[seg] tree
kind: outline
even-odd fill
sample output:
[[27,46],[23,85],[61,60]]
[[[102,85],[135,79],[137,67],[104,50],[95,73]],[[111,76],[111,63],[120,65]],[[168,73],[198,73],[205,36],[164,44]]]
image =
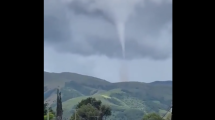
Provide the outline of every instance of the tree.
[[[44,103],[44,115],[47,115],[47,111],[48,103]],[[55,113],[51,107],[49,107],[49,112],[55,115]]]
[[83,104],[84,105],[90,104],[94,107],[98,109],[99,109],[102,103],[100,100],[96,100],[95,98],[90,97],[88,98],[83,100],[77,105],[76,109],[80,108]]
[[55,114],[55,113],[51,107],[49,107],[49,112],[53,114],[54,116]]
[[58,120],[62,120],[63,111],[62,106],[61,95],[61,91],[60,93],[59,89],[57,89],[57,100],[56,113],[56,119]]
[[103,116],[106,120],[106,116],[107,117],[111,115],[111,111],[110,107],[103,105],[100,107],[101,115],[100,113],[100,118],[103,118]]
[[44,103],[44,115],[48,114],[47,113],[47,109],[48,103]]
[[[49,107],[49,120],[50,120],[54,119],[55,115],[55,113],[51,107]],[[48,103],[44,103],[44,120],[47,120],[47,111]]]
[[[49,120],[53,120],[54,118],[54,114],[50,112],[49,113]],[[47,115],[44,115],[44,120],[47,120]]]
[[151,113],[146,115],[143,117],[143,120],[164,120],[161,116],[155,113]]
[[[111,108],[105,105],[102,105],[102,102],[99,100],[94,99],[96,98],[89,97],[89,98],[82,100],[76,107],[77,113],[81,118],[85,118],[87,120],[95,120],[95,119],[95,115],[97,116],[96,120],[102,120],[102,119],[107,117],[111,115]],[[82,114],[81,110],[82,111],[85,111],[85,113],[88,109],[90,112],[91,113]],[[88,118],[86,114],[91,115],[93,115],[94,117],[90,118]],[[73,120],[74,114],[71,119]],[[88,106],[89,108],[86,107]],[[92,107],[89,107],[90,106]]]
[[99,110],[94,107],[90,104],[86,104],[88,105],[82,105],[78,110],[77,108],[76,114],[75,112],[71,118],[71,120],[75,120],[75,116],[76,118],[76,120],[82,120],[80,119],[89,120],[96,120],[97,117],[99,117]]

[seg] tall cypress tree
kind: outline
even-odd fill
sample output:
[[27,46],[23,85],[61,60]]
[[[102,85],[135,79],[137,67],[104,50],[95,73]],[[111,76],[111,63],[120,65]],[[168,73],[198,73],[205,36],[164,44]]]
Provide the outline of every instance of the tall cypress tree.
[[57,90],[57,102],[56,115],[56,119],[58,120],[62,120],[63,111],[62,106],[61,95],[61,91],[60,93],[58,88]]

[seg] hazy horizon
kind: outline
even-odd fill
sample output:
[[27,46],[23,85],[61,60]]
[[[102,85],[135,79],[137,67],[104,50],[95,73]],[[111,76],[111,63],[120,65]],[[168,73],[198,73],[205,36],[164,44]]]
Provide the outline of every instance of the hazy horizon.
[[[93,76],[90,76],[91,77],[98,78],[109,82],[112,83],[126,82],[143,82],[141,81],[120,81],[112,82],[108,80],[97,77]],[[53,73],[72,73],[86,76],[89,76],[89,75],[82,74],[71,72],[52,72],[44,70],[44,72]],[[142,83],[149,83],[159,81],[164,81],[162,82],[171,81],[173,80],[153,80],[155,81],[145,82]]]

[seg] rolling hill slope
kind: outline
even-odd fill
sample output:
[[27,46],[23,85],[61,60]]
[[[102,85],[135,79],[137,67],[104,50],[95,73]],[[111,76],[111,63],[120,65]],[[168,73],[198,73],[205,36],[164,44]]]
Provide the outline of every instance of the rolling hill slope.
[[[152,83],[132,82],[125,82],[111,83],[107,81],[98,78],[71,73],[52,73],[44,72],[44,101],[54,101],[56,98],[55,88],[60,87],[62,93],[62,97],[64,113],[64,117],[69,117],[73,114],[75,106],[79,102],[83,99],[89,97],[93,97],[102,101],[102,103],[108,105],[112,108],[113,114],[106,120],[121,120],[132,119],[137,120],[142,118],[144,114],[152,112],[156,112],[163,115],[168,109],[171,104],[172,98],[172,84],[171,86],[172,81],[164,81],[164,83],[161,81],[157,81]],[[55,107],[55,103],[51,106]]]

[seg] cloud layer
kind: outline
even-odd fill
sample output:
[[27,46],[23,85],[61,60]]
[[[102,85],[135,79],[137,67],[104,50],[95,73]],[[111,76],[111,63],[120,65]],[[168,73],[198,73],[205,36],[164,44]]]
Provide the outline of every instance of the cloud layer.
[[[131,11],[131,15],[127,21],[125,28],[125,44],[126,58],[129,59],[145,58],[160,59],[166,59],[171,57],[172,49],[172,4],[171,0],[132,0],[110,0],[44,0],[44,42],[59,52],[76,54],[84,56],[100,55],[104,55],[111,58],[121,58],[122,52],[120,43],[119,38],[116,30],[114,21],[124,19],[130,10]],[[135,2],[139,4],[135,4]]]
[[132,60],[126,61],[126,65],[125,63],[124,66],[122,61],[117,59],[118,58],[109,58],[105,56],[97,56],[93,55],[88,57],[84,56],[67,53],[60,53],[53,49],[52,47],[46,46],[44,49],[44,69],[45,71],[54,72],[69,72],[87,75],[96,77],[107,80],[111,82],[127,81],[125,80],[131,81],[150,82],[158,80],[163,81],[168,80],[172,80],[172,60],[171,58],[164,60],[160,61],[156,61],[148,59],[142,59]]

